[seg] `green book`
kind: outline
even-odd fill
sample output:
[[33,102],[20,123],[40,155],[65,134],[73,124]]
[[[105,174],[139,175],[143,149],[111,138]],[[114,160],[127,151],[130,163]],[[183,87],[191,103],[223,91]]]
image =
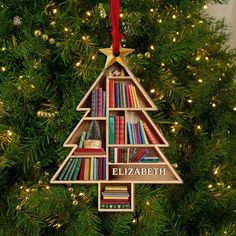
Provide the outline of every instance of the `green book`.
[[64,180],[69,180],[69,176],[71,172],[73,166],[76,159],[72,158],[72,161],[63,179]]
[[115,118],[111,116],[109,118],[109,142],[110,144],[114,144],[115,140],[115,126],[114,122],[115,124]]
[[59,175],[59,180],[63,180],[64,176],[66,173],[71,164],[72,160],[73,159],[69,159],[68,161],[61,172],[60,177]]
[[123,100],[123,107],[126,108],[127,107],[126,102],[126,98],[127,100],[126,95],[125,88],[125,84],[126,83],[122,82],[122,86]]
[[145,142],[145,144],[149,144],[145,131],[143,127],[143,123],[141,119],[140,122],[141,132]]
[[79,174],[81,163],[81,158],[76,159],[78,160],[73,174],[72,179],[73,180],[77,180]]
[[82,148],[83,146],[84,141],[86,137],[87,133],[84,131],[81,136],[79,144],[79,148]]
[[78,158],[77,158],[75,159],[74,160],[73,165],[69,174],[68,179],[68,180],[72,180],[72,177],[75,170],[77,164]]

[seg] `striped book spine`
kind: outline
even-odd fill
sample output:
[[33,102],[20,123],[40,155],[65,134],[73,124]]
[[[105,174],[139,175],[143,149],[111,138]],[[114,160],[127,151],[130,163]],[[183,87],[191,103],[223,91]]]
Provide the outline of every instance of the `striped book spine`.
[[115,144],[119,144],[120,139],[119,134],[120,134],[119,130],[120,126],[120,120],[119,116],[116,116],[115,119]]
[[102,88],[99,88],[98,91],[98,117],[101,117],[102,115],[102,102],[103,98],[102,100],[103,95],[102,92]]
[[106,115],[106,91],[103,91],[102,98],[102,116],[105,117]]
[[112,146],[109,150],[109,162],[114,163],[114,149]]
[[145,131],[147,135],[147,137],[150,143],[152,144],[156,144],[157,143],[151,131],[148,127],[146,123],[143,123],[143,126]]
[[124,125],[124,116],[119,116],[119,144],[124,144],[125,142],[124,131],[125,133],[124,127],[125,123]]
[[98,90],[95,90],[95,117],[99,116],[98,115]]
[[94,117],[96,116],[95,111],[96,104],[95,97],[95,89],[94,91],[93,89],[92,93],[91,97],[92,95],[91,102],[91,116]]

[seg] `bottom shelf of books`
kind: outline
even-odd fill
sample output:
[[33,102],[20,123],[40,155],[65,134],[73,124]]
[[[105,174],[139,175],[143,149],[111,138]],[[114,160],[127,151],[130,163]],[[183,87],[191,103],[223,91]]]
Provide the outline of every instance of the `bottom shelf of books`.
[[64,183],[82,182],[86,181],[91,182],[97,181],[106,180],[106,158],[98,157],[85,157],[81,158],[81,157],[77,158],[73,157],[74,158],[70,158],[65,162],[54,176],[53,179],[55,182]]
[[134,184],[132,183],[99,183],[98,193],[98,210],[101,211],[110,211],[110,212],[119,210],[120,211],[133,211],[134,209]]

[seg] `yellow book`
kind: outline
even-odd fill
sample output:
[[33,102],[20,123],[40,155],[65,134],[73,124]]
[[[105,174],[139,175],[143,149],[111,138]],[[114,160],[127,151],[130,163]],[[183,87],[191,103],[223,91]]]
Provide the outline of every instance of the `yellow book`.
[[131,92],[134,104],[134,107],[137,108],[137,104],[134,90],[134,86],[132,85],[129,87],[131,88]]
[[90,180],[93,180],[93,176],[94,166],[93,156],[90,161]]
[[90,159],[86,158],[85,161],[85,165],[84,176],[84,180],[89,180],[90,178]]
[[128,189],[128,187],[126,186],[118,186],[120,185],[116,186],[114,185],[110,186],[106,185],[108,186],[105,186],[105,190],[120,190],[127,191]]
[[122,197],[116,196],[103,196],[103,199],[129,199],[129,197],[128,197],[120,196]]
[[130,161],[130,148],[127,148],[127,163],[131,162]]
[[139,108],[139,102],[136,90],[135,86],[133,89],[134,89],[134,94],[136,102],[137,108]]
[[143,123],[141,119],[140,122],[141,131],[142,133],[144,138],[145,144],[149,144],[149,142],[146,135],[145,131],[143,127]]

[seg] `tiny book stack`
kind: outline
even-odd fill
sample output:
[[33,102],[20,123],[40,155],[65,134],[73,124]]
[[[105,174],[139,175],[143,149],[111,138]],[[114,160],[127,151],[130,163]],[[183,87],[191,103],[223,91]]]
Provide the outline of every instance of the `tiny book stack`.
[[104,91],[101,87],[92,91],[91,106],[91,116],[94,117],[105,117],[106,115],[106,91]]
[[126,84],[125,82],[118,82],[113,80],[109,80],[109,95],[110,93],[109,100],[109,107],[112,108],[138,108],[140,107],[138,98],[135,86],[130,84]]
[[131,208],[130,199],[130,194],[128,191],[128,187],[124,185],[106,185],[104,191],[100,194],[102,194],[101,199],[101,208],[104,209],[127,209]]
[[64,167],[59,175],[58,179],[67,181],[70,180],[99,180],[106,180],[106,159],[104,158],[99,158],[93,157],[95,158],[70,158]]
[[109,143],[112,144],[124,144],[125,142],[125,137],[124,135],[125,131],[124,116],[110,116],[109,119]]
[[129,143],[132,144],[157,144],[157,142],[154,136],[149,128],[146,123],[141,120],[139,122],[135,123],[127,122],[128,134]]

